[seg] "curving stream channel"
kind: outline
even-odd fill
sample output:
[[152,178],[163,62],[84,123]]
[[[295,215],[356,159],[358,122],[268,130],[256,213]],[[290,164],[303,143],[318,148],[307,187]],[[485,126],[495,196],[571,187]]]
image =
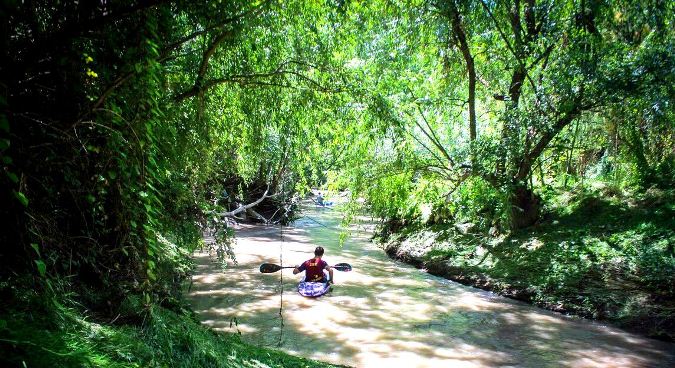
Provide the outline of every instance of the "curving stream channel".
[[[338,243],[340,213],[336,210],[306,207],[302,218],[291,227],[283,227],[283,243],[279,226],[238,225],[235,252],[238,264],[224,268],[209,253],[197,253],[195,257],[198,267],[188,298],[204,324],[218,331],[241,333],[243,340],[256,345],[277,348],[292,354],[333,363],[361,367],[504,367],[675,367],[675,345],[645,338],[583,319],[565,316],[436,277],[410,266],[392,261],[370,241],[370,225],[352,225],[350,238],[341,248]],[[296,293],[296,286],[301,275],[294,276],[289,268],[273,274],[261,274],[258,270],[260,263],[270,263],[296,265],[309,258],[317,244],[326,248],[325,260],[330,264],[348,262],[355,268],[349,273],[335,272],[336,285],[330,293],[317,299],[307,299]]]

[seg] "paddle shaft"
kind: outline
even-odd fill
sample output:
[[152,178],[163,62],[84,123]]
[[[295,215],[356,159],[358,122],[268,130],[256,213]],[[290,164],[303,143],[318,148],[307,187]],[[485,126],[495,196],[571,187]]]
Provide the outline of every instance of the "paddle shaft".
[[[285,268],[296,268],[296,266],[281,266],[274,264],[262,264],[260,267],[260,272],[265,273],[273,273]],[[331,267],[334,269],[345,272],[351,271],[351,265],[344,263],[340,263]]]

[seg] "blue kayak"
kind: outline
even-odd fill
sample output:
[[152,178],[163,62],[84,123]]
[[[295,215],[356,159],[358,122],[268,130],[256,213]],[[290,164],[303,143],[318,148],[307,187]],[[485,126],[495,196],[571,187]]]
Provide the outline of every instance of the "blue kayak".
[[[308,282],[303,279],[298,285],[298,291],[300,295],[307,297],[317,297],[321,296],[325,294],[330,290],[331,286],[328,282]],[[326,276],[326,280],[328,279]]]

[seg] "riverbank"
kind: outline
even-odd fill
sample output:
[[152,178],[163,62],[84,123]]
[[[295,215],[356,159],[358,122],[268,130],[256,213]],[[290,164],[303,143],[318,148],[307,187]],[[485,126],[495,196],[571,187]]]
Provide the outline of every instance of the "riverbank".
[[610,322],[626,329],[668,341],[675,340],[675,256],[672,251],[675,240],[675,217],[673,192],[647,192],[630,200],[617,196],[600,197],[589,193],[559,199],[559,207],[551,208],[545,220],[533,227],[501,236],[491,236],[469,224],[438,224],[430,225],[414,224],[402,227],[392,233],[392,226],[382,228],[377,239],[389,256],[425,269],[431,274],[530,303],[549,310]]
[[233,367],[320,367],[333,366],[326,363],[293,356],[277,350],[254,346],[243,342],[238,334],[218,333],[200,324],[192,311],[186,308],[168,309],[159,305],[145,306],[137,299],[130,297],[125,300],[119,316],[113,320],[102,319],[71,300],[66,292],[46,297],[48,293],[38,294],[33,291],[18,291],[6,285],[0,285],[0,294],[9,299],[3,299],[3,309],[0,313],[0,367],[65,367]]

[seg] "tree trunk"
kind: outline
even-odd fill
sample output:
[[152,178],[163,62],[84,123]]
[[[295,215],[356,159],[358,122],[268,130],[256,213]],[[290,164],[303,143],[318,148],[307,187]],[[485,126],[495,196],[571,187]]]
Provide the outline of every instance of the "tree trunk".
[[510,200],[510,224],[512,229],[518,229],[530,226],[537,222],[541,214],[542,202],[540,197],[524,185],[521,184],[514,187]]
[[477,78],[474,59],[470,48],[467,33],[462,22],[460,11],[453,0],[449,4],[450,18],[454,36],[457,46],[460,50],[464,59],[467,71],[469,84],[468,89],[469,127],[469,134],[471,143],[477,139],[476,117],[476,80]]

